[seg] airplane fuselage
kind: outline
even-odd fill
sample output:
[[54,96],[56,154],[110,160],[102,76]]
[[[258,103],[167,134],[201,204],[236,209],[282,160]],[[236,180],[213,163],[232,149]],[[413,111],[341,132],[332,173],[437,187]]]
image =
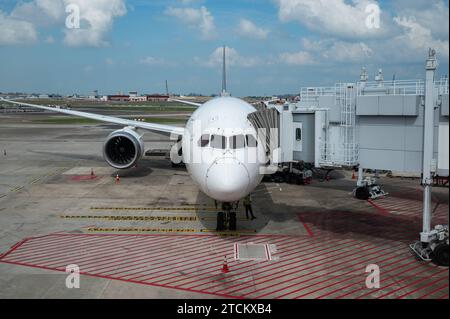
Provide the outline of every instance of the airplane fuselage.
[[257,131],[247,118],[248,114],[257,111],[254,107],[243,100],[231,97],[220,97],[211,100],[199,107],[192,115],[188,121],[182,141],[183,155],[183,160],[195,184],[206,194],[216,200],[223,202],[232,202],[240,200],[255,189],[264,177],[260,172],[260,166],[267,162],[263,144],[258,140]]

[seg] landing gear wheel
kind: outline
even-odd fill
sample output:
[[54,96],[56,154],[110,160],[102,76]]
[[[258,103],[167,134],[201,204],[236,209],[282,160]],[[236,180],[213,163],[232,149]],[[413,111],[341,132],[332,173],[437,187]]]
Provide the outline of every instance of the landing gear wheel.
[[449,245],[447,244],[442,243],[437,245],[433,251],[432,258],[433,262],[440,266],[444,266],[448,267],[449,265]]
[[368,188],[366,187],[357,187],[355,191],[355,196],[357,199],[364,200],[368,200],[370,198],[370,194]]
[[293,178],[290,173],[286,178],[286,183],[289,184],[293,184]]
[[216,231],[223,231],[225,228],[225,222],[224,213],[222,212],[218,212],[217,215],[217,224]]
[[229,230],[232,231],[236,231],[237,227],[236,217],[236,213],[235,212],[231,212],[229,216]]

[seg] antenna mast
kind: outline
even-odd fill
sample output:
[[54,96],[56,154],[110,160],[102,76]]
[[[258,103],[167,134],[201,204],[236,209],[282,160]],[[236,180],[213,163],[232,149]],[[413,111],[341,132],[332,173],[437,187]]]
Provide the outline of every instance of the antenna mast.
[[229,96],[229,94],[227,91],[226,74],[226,47],[224,44],[223,49],[223,62],[222,79],[222,89],[221,96]]

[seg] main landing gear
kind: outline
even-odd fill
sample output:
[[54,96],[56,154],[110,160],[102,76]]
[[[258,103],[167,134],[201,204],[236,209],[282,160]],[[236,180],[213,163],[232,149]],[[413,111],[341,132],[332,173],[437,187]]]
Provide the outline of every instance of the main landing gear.
[[222,204],[222,211],[218,212],[217,215],[217,225],[216,230],[219,231],[229,230],[232,231],[236,231],[237,227],[236,211],[238,207],[238,203],[232,204],[234,203],[230,203],[226,202]]

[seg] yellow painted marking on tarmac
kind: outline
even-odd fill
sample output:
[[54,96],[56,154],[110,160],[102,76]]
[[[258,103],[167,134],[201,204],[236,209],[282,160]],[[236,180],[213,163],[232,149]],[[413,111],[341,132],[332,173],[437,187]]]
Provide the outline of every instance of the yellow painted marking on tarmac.
[[18,186],[10,190],[10,192],[17,192],[23,189],[25,187],[23,186]]
[[[179,222],[188,221],[196,221],[200,220],[211,221],[215,221],[217,218],[210,217],[206,217],[200,218],[196,216],[138,216],[108,215],[104,216],[94,215],[61,215],[60,218],[67,219],[101,219],[115,221],[181,221]],[[240,218],[239,221],[250,221],[244,218]]]
[[61,168],[57,169],[48,173],[41,175],[28,182],[29,185],[33,185],[42,180],[46,178],[54,176],[66,170],[66,168]]
[[189,221],[198,221],[198,217],[194,216],[110,216],[106,216],[84,215],[63,215],[59,218],[70,219],[101,219],[115,221],[178,221],[182,222]]
[[136,228],[132,227],[124,228],[118,227],[110,228],[91,227],[87,228],[87,232],[140,232],[138,233],[146,232],[169,233],[202,233],[209,232],[218,234],[219,236],[230,237],[238,237],[242,235],[250,233],[256,233],[256,230],[242,230],[238,232],[232,231],[218,231],[205,229],[201,229],[185,228],[181,229],[171,228]]
[[191,211],[212,212],[218,212],[218,210],[212,207],[199,208],[195,207],[92,207],[89,209],[94,210],[105,210],[126,211]]
[[187,233],[185,232],[191,233],[200,232],[200,230],[187,228],[182,229],[164,228],[131,228],[133,227],[127,228],[106,228],[90,227],[86,229],[89,232],[155,232],[176,233],[181,233],[179,232]]
[[[51,172],[37,177],[32,180],[28,181],[27,185],[33,185],[45,178],[53,176],[58,174],[67,169],[63,167],[55,170]],[[10,189],[9,193],[13,193],[19,192],[20,191],[25,188],[25,184],[24,186],[16,186]],[[8,193],[6,194],[0,195],[0,198],[6,197],[8,194]]]
[[41,177],[37,178],[29,182],[30,185],[34,185],[35,184],[41,180]]

